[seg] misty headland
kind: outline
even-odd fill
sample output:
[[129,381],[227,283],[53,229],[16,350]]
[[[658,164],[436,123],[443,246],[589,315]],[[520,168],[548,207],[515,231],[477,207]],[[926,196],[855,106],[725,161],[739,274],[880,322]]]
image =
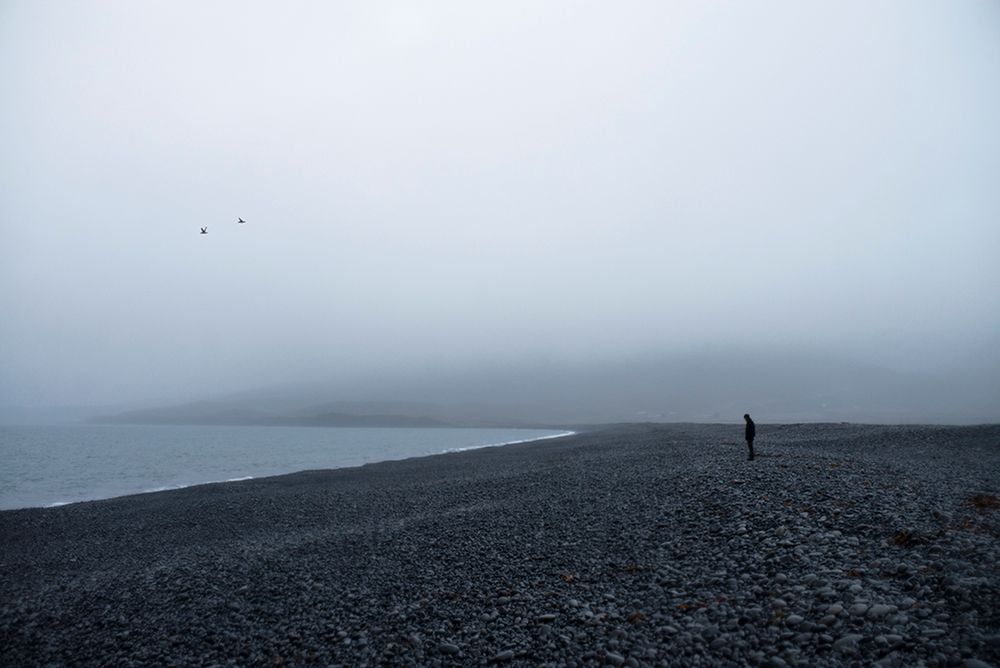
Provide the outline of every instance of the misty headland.
[[618,361],[513,363],[462,371],[424,370],[420,375],[386,374],[370,377],[269,387],[190,402],[95,415],[92,407],[89,418],[95,422],[161,424],[217,424],[414,427],[426,426],[555,427],[622,422],[734,422],[748,409],[770,422],[946,423],[967,424],[1000,421],[1000,369],[979,368],[928,372],[904,372],[808,348],[746,349],[705,347],[685,354],[637,356]]

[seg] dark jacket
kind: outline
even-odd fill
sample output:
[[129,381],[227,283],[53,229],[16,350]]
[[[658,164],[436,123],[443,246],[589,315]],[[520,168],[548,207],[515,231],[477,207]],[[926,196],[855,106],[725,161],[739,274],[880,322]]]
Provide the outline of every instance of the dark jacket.
[[745,417],[746,422],[745,433],[745,439],[748,441],[752,441],[755,437],[755,424],[751,418],[747,414]]

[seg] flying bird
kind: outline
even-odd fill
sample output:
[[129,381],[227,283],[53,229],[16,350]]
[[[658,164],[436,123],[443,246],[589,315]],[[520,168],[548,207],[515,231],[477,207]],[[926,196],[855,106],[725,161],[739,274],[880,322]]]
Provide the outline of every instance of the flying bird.
[[241,218],[238,218],[238,222],[239,224],[243,224],[247,222]]
[[201,230],[200,234],[207,234],[207,225],[206,227],[202,227],[200,228]]

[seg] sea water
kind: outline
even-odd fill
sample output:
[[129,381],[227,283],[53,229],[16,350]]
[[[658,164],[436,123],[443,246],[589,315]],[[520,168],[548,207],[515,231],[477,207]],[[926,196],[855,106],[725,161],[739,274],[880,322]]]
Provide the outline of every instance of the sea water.
[[313,469],[330,469],[480,447],[553,438],[570,432],[528,429],[201,426],[81,425],[0,427],[0,509],[47,506],[183,487],[202,483],[239,480]]

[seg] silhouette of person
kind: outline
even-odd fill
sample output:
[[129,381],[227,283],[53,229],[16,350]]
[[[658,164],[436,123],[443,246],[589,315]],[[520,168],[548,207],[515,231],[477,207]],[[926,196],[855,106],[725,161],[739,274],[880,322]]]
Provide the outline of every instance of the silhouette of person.
[[754,457],[753,443],[755,436],[755,424],[748,413],[743,415],[746,422],[745,433],[745,438],[747,442],[749,450],[749,460],[753,461]]

